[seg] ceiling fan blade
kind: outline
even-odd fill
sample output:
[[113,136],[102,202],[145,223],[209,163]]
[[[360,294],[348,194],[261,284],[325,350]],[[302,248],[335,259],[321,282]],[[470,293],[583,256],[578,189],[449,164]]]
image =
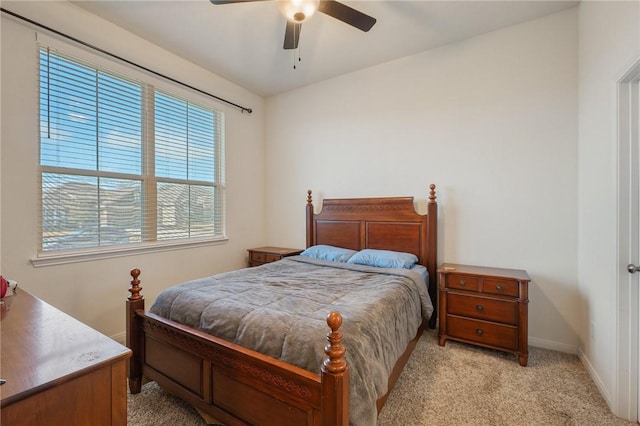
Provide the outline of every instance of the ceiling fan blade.
[[287,20],[286,23],[285,35],[284,44],[284,49],[296,49],[298,46],[299,39],[302,25],[297,23],[293,23]]
[[318,11],[319,11],[357,28],[365,32],[369,31],[376,22],[376,19],[337,1],[331,0],[321,0],[319,6]]
[[220,5],[236,3],[250,2],[263,1],[268,1],[266,0],[210,0],[211,3],[215,5]]

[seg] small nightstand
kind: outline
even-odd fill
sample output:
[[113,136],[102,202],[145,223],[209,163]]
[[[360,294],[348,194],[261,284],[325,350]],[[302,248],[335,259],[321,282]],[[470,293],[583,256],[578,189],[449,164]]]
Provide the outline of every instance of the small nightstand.
[[258,266],[267,263],[277,261],[285,257],[292,256],[299,254],[304,250],[278,247],[267,246],[256,248],[248,249],[249,254],[249,258],[248,262],[250,267]]
[[526,271],[520,270],[452,264],[445,263],[438,269],[439,281],[439,345],[444,346],[447,339],[460,341],[516,354],[520,365],[526,367],[528,360],[528,285],[530,279]]

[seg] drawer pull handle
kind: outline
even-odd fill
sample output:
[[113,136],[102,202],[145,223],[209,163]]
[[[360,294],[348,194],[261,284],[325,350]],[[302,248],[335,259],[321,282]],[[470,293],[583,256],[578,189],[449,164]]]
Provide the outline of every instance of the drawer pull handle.
[[503,289],[502,285],[497,285],[496,288],[497,291],[502,291]]
[[460,286],[465,286],[466,284],[466,282],[462,280],[460,280],[459,283]]
[[481,329],[476,329],[476,333],[478,336],[482,336],[483,334],[483,330]]
[[482,312],[484,310],[484,306],[479,304],[480,305],[476,305],[476,310],[480,312]]

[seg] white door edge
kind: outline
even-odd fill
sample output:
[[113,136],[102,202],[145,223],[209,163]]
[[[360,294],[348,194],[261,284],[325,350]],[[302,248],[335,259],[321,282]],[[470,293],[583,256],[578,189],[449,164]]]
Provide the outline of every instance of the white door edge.
[[616,275],[617,281],[616,301],[617,305],[616,334],[616,395],[612,409],[617,416],[634,421],[640,421],[640,338],[640,320],[639,316],[640,304],[639,274],[629,274],[625,266],[630,263],[637,263],[640,249],[638,223],[640,190],[639,186],[640,114],[640,60],[638,60],[618,82],[617,88],[618,102],[617,106],[618,172],[617,182],[618,210],[617,242],[618,246]]

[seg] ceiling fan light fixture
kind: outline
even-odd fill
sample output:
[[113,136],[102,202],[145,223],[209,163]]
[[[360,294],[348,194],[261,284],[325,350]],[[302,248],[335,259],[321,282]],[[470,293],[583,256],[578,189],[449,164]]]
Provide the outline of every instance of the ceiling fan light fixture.
[[318,9],[319,7],[320,0],[278,0],[278,6],[280,11],[288,21],[299,24],[307,21]]

